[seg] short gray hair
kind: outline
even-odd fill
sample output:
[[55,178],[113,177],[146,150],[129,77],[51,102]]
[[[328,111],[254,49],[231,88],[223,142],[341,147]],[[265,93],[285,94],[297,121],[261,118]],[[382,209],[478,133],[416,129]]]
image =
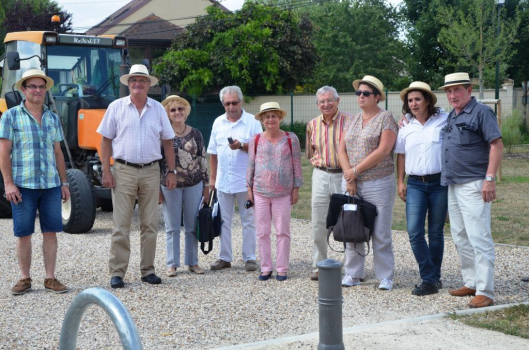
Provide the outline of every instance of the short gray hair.
[[228,86],[226,87],[225,87],[220,91],[219,96],[221,102],[224,102],[223,98],[225,94],[235,93],[238,95],[239,101],[243,101],[243,95],[241,89],[237,86]]
[[336,100],[337,98],[338,100],[339,96],[336,89],[334,87],[328,86],[324,86],[320,88],[319,88],[316,93],[316,103],[318,103],[318,96],[326,93],[331,92]]

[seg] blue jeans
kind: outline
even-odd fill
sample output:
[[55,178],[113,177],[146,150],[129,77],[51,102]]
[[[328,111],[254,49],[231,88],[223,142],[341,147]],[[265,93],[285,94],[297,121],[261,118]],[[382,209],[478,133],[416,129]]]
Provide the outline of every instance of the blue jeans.
[[[434,284],[441,278],[441,270],[444,248],[444,226],[447,213],[447,187],[440,185],[440,180],[427,183],[409,177],[407,184],[406,209],[407,228],[411,247],[419,267],[420,275],[423,282]],[[428,213],[428,245],[425,238],[425,221]]]
[[11,201],[13,217],[14,235],[17,237],[23,237],[31,235],[35,232],[35,223],[37,210],[39,213],[39,217],[41,232],[61,232],[63,229],[61,212],[62,208],[61,190],[59,186],[47,189],[31,189],[19,187],[19,191],[22,196],[22,201],[16,205]]

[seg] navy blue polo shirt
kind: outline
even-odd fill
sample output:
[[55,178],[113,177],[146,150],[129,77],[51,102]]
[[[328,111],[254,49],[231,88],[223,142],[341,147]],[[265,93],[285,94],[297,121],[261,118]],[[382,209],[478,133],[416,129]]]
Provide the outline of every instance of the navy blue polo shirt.
[[490,147],[491,142],[501,137],[501,133],[494,112],[490,107],[478,102],[473,96],[469,102],[457,116],[455,113],[455,109],[451,111],[448,117],[447,124],[443,129],[444,134],[442,158],[442,171],[441,184],[445,185],[460,184],[482,179],[486,176],[489,161]]

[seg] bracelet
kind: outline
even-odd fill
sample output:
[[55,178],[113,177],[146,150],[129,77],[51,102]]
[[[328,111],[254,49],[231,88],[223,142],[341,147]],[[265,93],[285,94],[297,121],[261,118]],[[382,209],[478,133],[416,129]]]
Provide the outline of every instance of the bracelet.
[[358,179],[359,176],[356,171],[356,166],[354,166],[352,170],[353,170],[353,172]]
[[60,186],[64,186],[69,187],[69,183],[68,182],[64,182],[60,184],[62,185]]

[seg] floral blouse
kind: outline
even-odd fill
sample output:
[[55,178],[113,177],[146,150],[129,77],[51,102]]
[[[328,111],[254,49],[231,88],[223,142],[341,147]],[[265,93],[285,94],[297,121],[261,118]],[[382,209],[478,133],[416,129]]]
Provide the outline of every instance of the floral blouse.
[[[395,121],[391,112],[382,110],[374,117],[362,128],[362,113],[357,114],[352,118],[348,119],[346,126],[346,132],[344,140],[349,161],[351,166],[357,165],[371,153],[379,147],[380,139],[382,132],[386,130],[392,130],[397,136],[398,130],[397,124]],[[376,180],[390,175],[394,173],[393,153],[391,151],[383,160],[373,167],[365,171],[359,176],[358,181]]]
[[294,133],[288,133],[291,139],[292,151],[290,149],[286,135],[275,145],[261,135],[258,143],[257,152],[255,148],[256,134],[251,141],[248,148],[249,159],[249,164],[247,170],[247,182],[248,186],[253,187],[253,191],[265,197],[283,197],[291,194],[294,187],[302,187],[303,178],[302,176],[300,142]]
[[[172,140],[175,156],[177,188],[190,187],[196,185],[202,180],[205,186],[209,184],[209,178],[207,169],[206,152],[203,137],[199,130],[191,127],[191,131],[186,135],[182,137],[177,136]],[[166,159],[162,149],[163,159],[161,163],[161,184],[165,186],[168,168]]]

